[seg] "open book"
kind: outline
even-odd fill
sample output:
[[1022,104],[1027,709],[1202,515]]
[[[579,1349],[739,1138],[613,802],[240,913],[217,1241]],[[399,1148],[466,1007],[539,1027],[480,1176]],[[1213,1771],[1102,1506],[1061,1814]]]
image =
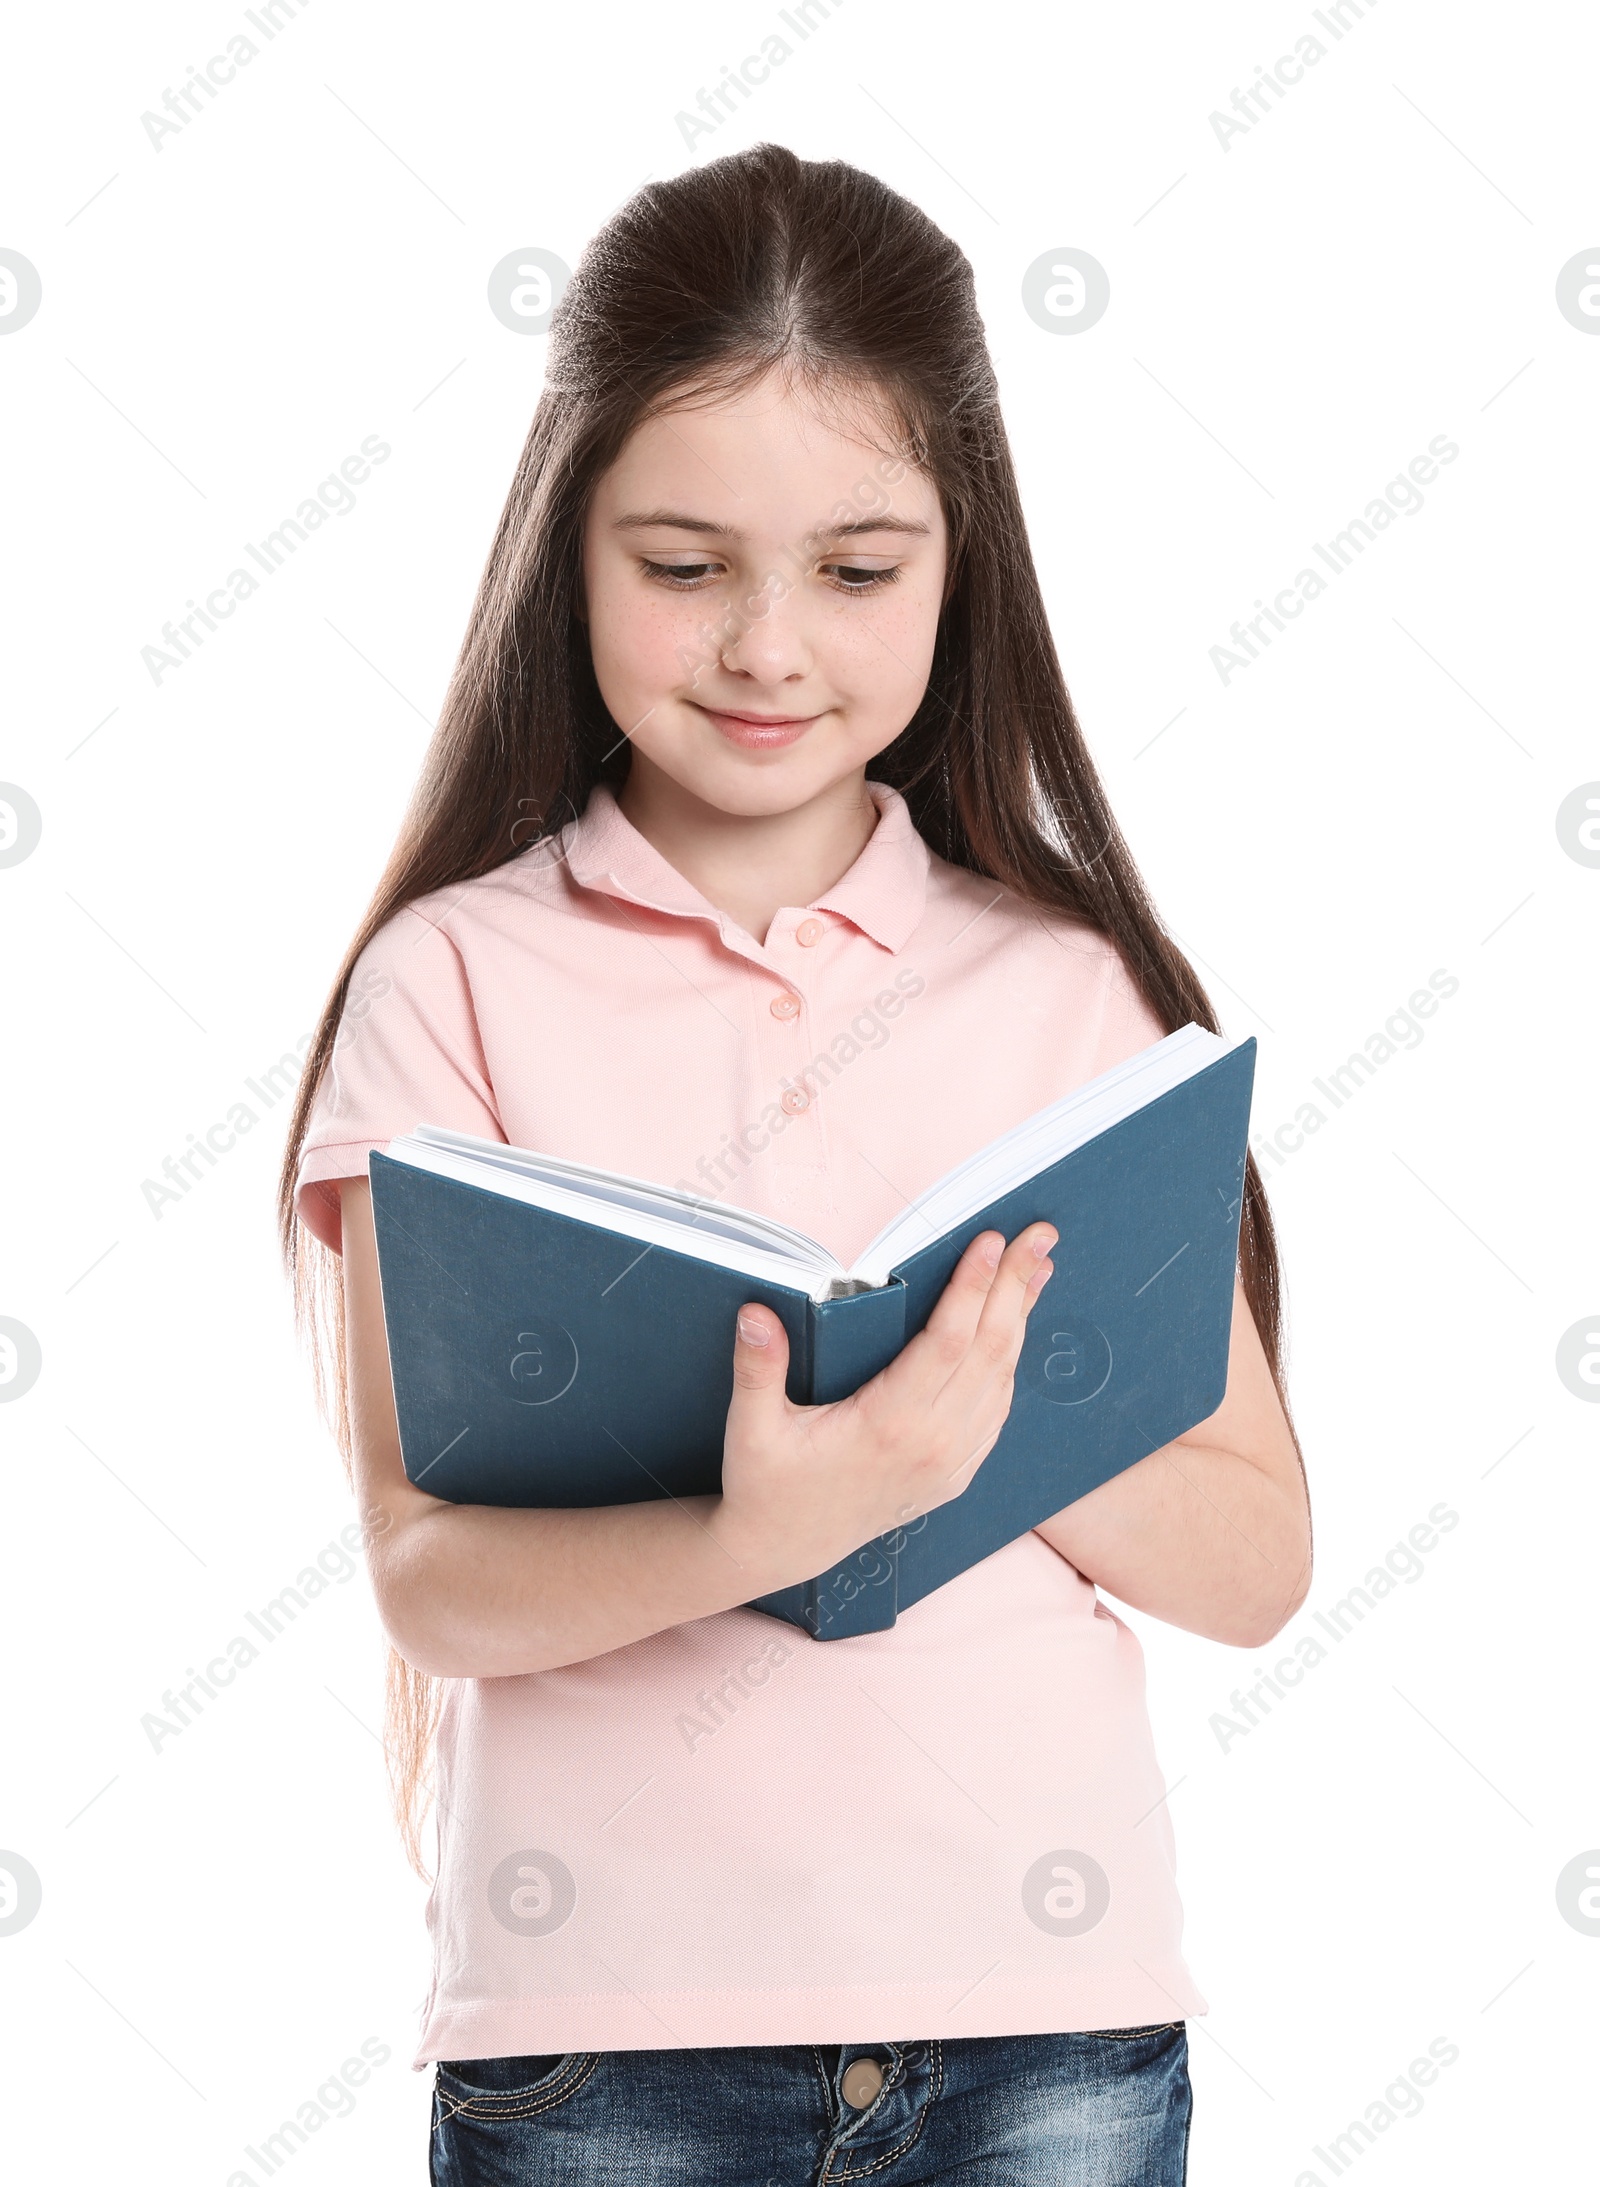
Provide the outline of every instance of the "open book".
[[902,1257],[988,1208],[991,1203],[1226,1053],[1231,1044],[1192,1022],[1031,1116],[970,1156],[906,1205],[845,1269],[817,1240],[768,1216],[632,1177],[425,1124],[389,1144],[390,1159],[739,1271],[802,1287],[817,1301],[883,1285]]
[[789,1397],[816,1404],[851,1395],[921,1329],[967,1243],[983,1228],[1013,1235],[1039,1218],[1056,1225],[1055,1273],[1030,1316],[1011,1411],[999,1440],[962,1496],[860,1553],[875,1558],[876,1593],[849,1592],[847,1568],[752,1604],[829,1638],[893,1625],[896,1612],[1210,1414],[1225,1385],[1255,1046],[1187,1025],[1011,1128],[917,1195],[846,1268],[816,1240],[770,1217],[654,1182],[422,1124],[369,1158],[379,1259],[402,1446],[408,1477],[431,1493],[461,1502],[572,1507],[717,1492],[737,1306],[753,1298],[777,1311],[790,1339]]

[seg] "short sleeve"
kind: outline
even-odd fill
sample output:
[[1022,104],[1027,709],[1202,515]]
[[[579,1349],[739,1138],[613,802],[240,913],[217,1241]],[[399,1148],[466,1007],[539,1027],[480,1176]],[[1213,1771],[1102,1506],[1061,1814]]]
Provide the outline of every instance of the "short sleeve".
[[425,1122],[504,1142],[482,1048],[466,966],[454,941],[425,916],[425,901],[391,918],[362,952],[354,967],[330,1065],[312,1104],[296,1180],[296,1213],[322,1242],[336,1251],[342,1249],[338,1180],[366,1174],[368,1153]]

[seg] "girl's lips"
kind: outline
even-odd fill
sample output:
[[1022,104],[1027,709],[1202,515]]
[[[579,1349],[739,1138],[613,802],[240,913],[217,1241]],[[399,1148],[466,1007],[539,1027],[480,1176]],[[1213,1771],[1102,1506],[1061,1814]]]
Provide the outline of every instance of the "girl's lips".
[[715,728],[731,743],[750,749],[774,749],[784,747],[798,740],[821,716],[772,718],[749,717],[702,707],[702,711]]

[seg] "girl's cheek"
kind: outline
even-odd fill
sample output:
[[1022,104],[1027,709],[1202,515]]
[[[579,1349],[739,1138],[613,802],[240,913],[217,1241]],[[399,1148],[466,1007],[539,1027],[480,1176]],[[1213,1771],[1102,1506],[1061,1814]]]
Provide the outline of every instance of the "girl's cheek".
[[841,624],[828,633],[827,646],[837,664],[870,688],[897,695],[907,684],[925,682],[937,626],[936,619],[915,602],[885,601]]
[[607,669],[628,681],[655,689],[681,678],[681,649],[701,651],[700,631],[710,614],[701,602],[698,613],[690,612],[687,600],[640,600],[636,597],[599,600],[591,626],[591,645]]

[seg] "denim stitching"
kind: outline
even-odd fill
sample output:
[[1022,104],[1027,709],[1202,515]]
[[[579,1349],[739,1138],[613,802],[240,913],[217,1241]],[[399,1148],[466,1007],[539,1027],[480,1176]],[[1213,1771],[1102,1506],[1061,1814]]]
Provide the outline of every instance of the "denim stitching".
[[832,2087],[822,2055],[821,2047],[814,2044],[809,2046],[822,2090],[824,2114],[831,2119],[832,2103]]
[[[825,2183],[851,2181],[865,2178],[896,2160],[916,2143],[923,2131],[929,2111],[939,2092],[942,2081],[942,2059],[939,2042],[931,2042],[931,2076],[929,2094],[918,2115],[910,2132],[900,2144],[859,2168],[852,2168],[850,2162],[853,2152],[848,2149],[836,2151],[828,2157],[819,2176],[819,2187],[825,2187]],[[835,2157],[843,2157],[844,2169],[835,2171],[833,2167]],[[895,2045],[900,2067],[904,2066],[904,2053]]]
[[1144,2039],[1157,2034],[1170,2032],[1186,2025],[1181,2021],[1128,2029],[1105,2029],[1078,2031],[1092,2039],[1129,2041]]
[[1193,2113],[1193,2091],[1187,2068],[1187,2052],[1186,2048],[1183,2088],[1184,2121],[1181,2154],[1180,2187],[1188,2187],[1190,2142]]
[[559,2083],[534,2103],[524,2105],[517,2092],[508,2092],[503,2096],[491,2091],[480,2091],[463,2099],[452,2097],[440,2086],[436,2070],[435,2093],[442,2109],[442,2114],[434,2129],[461,2115],[484,2124],[530,2118],[570,2098],[596,2070],[602,2053],[592,2053],[586,2067],[575,2068],[569,2086]]

